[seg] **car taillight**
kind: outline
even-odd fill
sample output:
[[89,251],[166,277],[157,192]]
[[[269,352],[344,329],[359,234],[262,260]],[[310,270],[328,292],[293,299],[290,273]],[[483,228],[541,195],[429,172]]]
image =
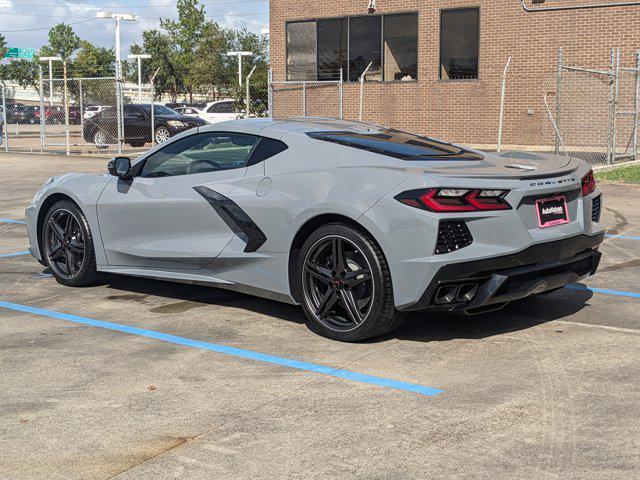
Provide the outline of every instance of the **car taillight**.
[[596,184],[592,169],[590,170],[586,176],[582,178],[581,184],[582,186],[582,192],[583,196],[589,195],[591,193],[596,189]]
[[430,188],[403,192],[393,197],[397,200],[407,205],[414,207],[441,213],[506,210],[511,208],[504,198],[508,194],[509,190],[497,189],[471,189],[449,188]]

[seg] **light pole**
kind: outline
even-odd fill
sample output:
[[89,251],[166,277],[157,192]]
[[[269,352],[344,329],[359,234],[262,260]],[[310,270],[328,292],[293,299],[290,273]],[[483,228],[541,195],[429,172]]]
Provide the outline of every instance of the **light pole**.
[[115,19],[116,23],[115,36],[115,54],[116,94],[117,112],[118,148],[118,153],[122,154],[122,149],[124,141],[123,115],[121,87],[122,76],[121,73],[121,57],[120,34],[120,25],[121,21],[138,21],[139,17],[136,15],[123,13],[103,12],[96,12],[96,18],[101,19]]
[[239,85],[242,86],[242,57],[245,56],[250,56],[254,53],[247,51],[230,51],[232,52],[227,52],[226,55],[232,57],[237,56],[238,60],[238,75]]
[[48,57],[40,57],[40,61],[44,62],[48,61],[49,69],[49,77],[50,89],[49,94],[50,106],[53,106],[53,90],[52,67],[52,62],[55,61],[63,61],[62,57],[56,56],[52,56]]
[[142,102],[141,98],[142,96],[142,71],[141,64],[143,59],[150,59],[152,55],[146,54],[129,54],[128,57],[130,59],[137,59],[138,83],[138,103]]
[[116,78],[119,82],[121,78],[121,59],[120,36],[120,24],[122,20],[134,22],[139,20],[139,17],[136,15],[124,13],[102,12],[97,12],[96,18],[103,19],[115,19],[116,23],[115,38]]

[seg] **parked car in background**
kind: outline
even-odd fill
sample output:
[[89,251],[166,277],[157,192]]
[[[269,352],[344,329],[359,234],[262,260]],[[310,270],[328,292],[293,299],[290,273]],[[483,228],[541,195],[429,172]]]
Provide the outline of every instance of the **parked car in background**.
[[183,115],[201,118],[206,121],[206,119],[204,119],[202,113],[203,115],[204,110],[201,108],[199,108],[191,106],[182,106],[184,107],[180,107],[174,108],[175,111]]
[[[151,104],[128,104],[123,107],[124,133],[124,142],[133,147],[140,147],[147,143],[152,142],[151,115]],[[153,105],[154,119],[153,140],[157,143],[162,143],[175,135],[189,129],[207,124],[203,119],[182,115],[163,105]],[[116,144],[118,135],[116,107],[108,107],[84,122],[83,137],[87,142],[94,143],[97,148],[105,148],[109,145]]]
[[[23,103],[12,103],[6,102],[6,117],[7,123],[16,123],[12,121],[12,117],[15,112],[25,106]],[[3,113],[3,109],[1,105],[0,108],[0,117]]]
[[[24,106],[15,108],[8,112],[7,119],[8,123],[31,124],[39,123],[39,106]],[[36,112],[38,113],[36,116]]]
[[174,110],[177,108],[186,107],[193,107],[201,109],[205,107],[206,103],[206,102],[189,103],[187,102],[174,102],[172,103],[166,103],[165,106]]
[[224,121],[233,120],[239,118],[242,113],[240,110],[235,107],[235,101],[232,99],[221,100],[207,103],[204,107],[199,115],[200,118],[212,124]]
[[[48,124],[65,124],[65,110],[63,106],[49,106],[45,108],[45,122]],[[69,106],[68,108],[69,124],[81,124],[80,111],[79,107],[75,106]]]
[[109,107],[108,106],[100,105],[92,105],[94,106],[89,106],[85,108],[84,112],[83,117],[85,120],[91,118],[105,109]]

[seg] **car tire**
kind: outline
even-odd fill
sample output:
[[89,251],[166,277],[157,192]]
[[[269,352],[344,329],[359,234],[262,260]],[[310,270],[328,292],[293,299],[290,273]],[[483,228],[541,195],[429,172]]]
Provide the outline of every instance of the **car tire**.
[[91,285],[101,280],[102,276],[97,270],[93,239],[85,216],[76,204],[68,200],[61,200],[50,207],[46,214],[41,230],[41,242],[43,257],[47,265],[58,282],[64,285],[78,287]]
[[331,223],[321,227],[308,237],[301,249],[297,267],[301,305],[307,317],[307,325],[313,332],[331,339],[348,342],[359,341],[383,335],[396,328],[405,316],[395,308],[390,270],[383,253],[374,240],[365,232],[341,223]]
[[96,148],[100,149],[104,149],[108,148],[107,139],[107,137],[106,133],[99,129],[94,132],[93,137],[93,141]]
[[161,126],[156,129],[155,134],[155,142],[156,144],[160,144],[166,142],[171,136],[170,132],[167,127]]

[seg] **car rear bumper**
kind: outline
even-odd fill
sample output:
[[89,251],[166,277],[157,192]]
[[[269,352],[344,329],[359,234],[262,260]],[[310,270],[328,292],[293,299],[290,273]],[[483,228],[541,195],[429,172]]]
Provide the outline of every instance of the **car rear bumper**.
[[560,288],[595,273],[602,255],[596,250],[604,238],[604,232],[593,236],[580,235],[565,239],[533,245],[515,254],[445,265],[440,268],[433,279],[417,302],[401,309],[406,311],[421,310],[462,311],[469,313],[479,313],[531,295]]

